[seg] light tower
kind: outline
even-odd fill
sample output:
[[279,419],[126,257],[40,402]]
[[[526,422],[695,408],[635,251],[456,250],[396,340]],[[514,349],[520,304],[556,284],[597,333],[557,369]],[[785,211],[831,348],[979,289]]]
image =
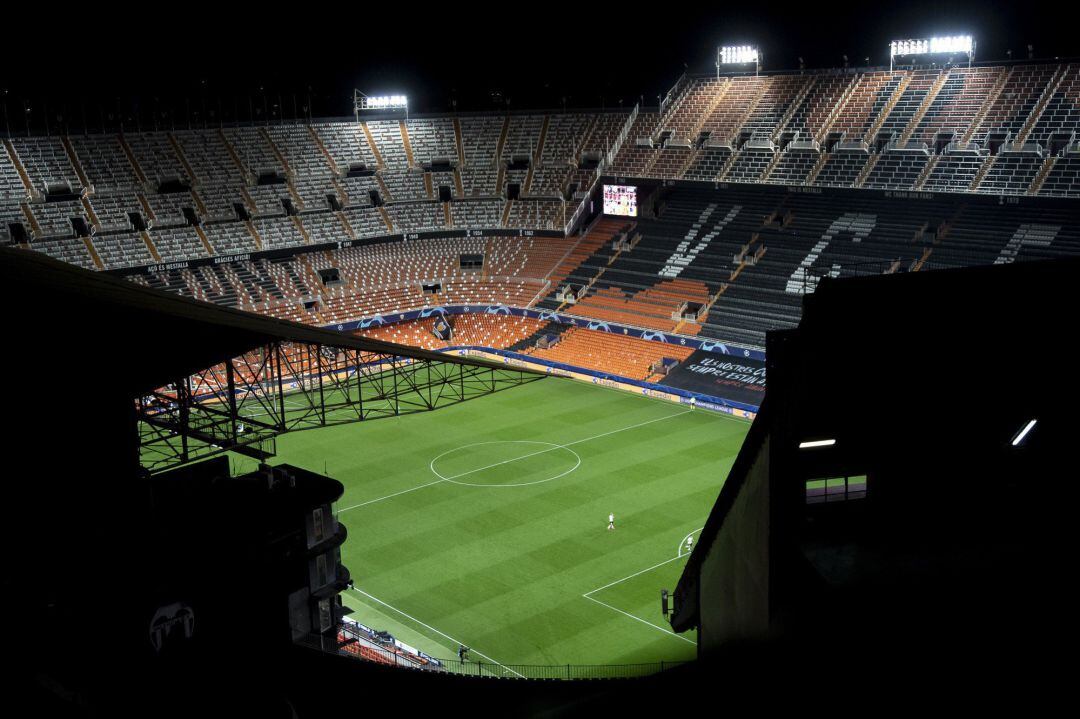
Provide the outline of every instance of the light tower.
[[368,96],[358,90],[354,89],[354,112],[358,123],[361,112],[380,112],[398,110],[404,110],[407,122],[408,116],[408,100],[406,95]]
[[724,46],[718,47],[716,61],[717,77],[719,77],[722,66],[730,67],[753,65],[756,76],[760,70],[760,52],[756,46],[746,45],[738,46]]
[[924,39],[894,40],[890,44],[890,72],[893,68],[897,57],[911,59],[924,56],[939,56],[943,58],[949,58],[959,55],[963,55],[967,57],[968,66],[970,67],[974,57],[975,49],[975,43],[971,35],[958,35],[935,37]]

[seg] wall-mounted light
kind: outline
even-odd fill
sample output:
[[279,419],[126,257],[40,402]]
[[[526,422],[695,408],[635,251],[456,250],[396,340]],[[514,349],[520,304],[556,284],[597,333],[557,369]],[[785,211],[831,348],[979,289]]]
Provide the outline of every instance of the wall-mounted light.
[[1019,446],[1037,423],[1037,419],[1032,419],[1026,423],[1024,427],[1016,434],[1011,443],[1013,447]]
[[822,439],[818,440],[809,440],[801,442],[798,444],[799,449],[807,449],[827,447],[835,445],[837,441],[834,439]]

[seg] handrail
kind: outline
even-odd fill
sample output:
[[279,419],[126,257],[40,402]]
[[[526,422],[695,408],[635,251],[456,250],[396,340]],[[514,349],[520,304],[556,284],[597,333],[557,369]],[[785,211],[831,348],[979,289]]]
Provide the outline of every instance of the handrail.
[[660,101],[658,109],[661,115],[662,115],[667,107],[674,101],[681,86],[686,80],[688,75],[684,72],[676,81],[673,85]]
[[564,228],[564,234],[569,236],[584,212],[590,197],[607,168],[613,165],[616,157],[627,137],[640,111],[640,102],[633,107],[622,128],[595,171],[588,190]]
[[[443,284],[455,283],[464,284],[472,284],[478,281],[465,277],[434,277],[399,283],[389,283],[377,285],[365,285],[350,289],[345,283],[337,286],[342,290],[309,295],[298,295],[294,297],[277,299],[266,303],[255,303],[265,310],[294,305],[301,302],[317,299],[341,298],[392,289],[403,289],[436,283]],[[478,280],[485,283],[514,282],[543,286],[551,284],[547,279],[516,276],[493,275],[484,280]],[[415,307],[406,309],[421,309],[433,306],[425,304],[421,307]]]
[[[621,322],[611,322],[566,311],[555,312],[533,307],[520,307],[516,305],[502,304],[498,306],[517,310],[527,316],[531,313],[548,317],[562,324],[571,324],[589,329],[592,324],[598,329],[601,325],[613,326],[619,330],[628,329],[643,335],[647,341],[658,341],[657,336],[675,339],[680,346],[696,347],[700,344],[722,345],[743,352],[745,357],[764,353],[764,347],[742,342],[714,339],[697,335],[689,335]],[[348,325],[370,321],[374,316],[350,316],[349,318],[335,321],[323,326],[324,329],[337,329],[339,325]],[[401,308],[381,313],[377,316],[400,316],[410,312],[430,309],[430,304],[423,307]],[[469,304],[453,302],[439,306],[446,308],[463,308],[493,306],[482,303]],[[410,321],[405,319],[389,321],[387,324],[394,324],[399,321]],[[571,322],[561,322],[560,318],[567,318]]]
[[[503,664],[474,653],[463,654],[459,659],[438,659],[402,643],[383,633],[378,634],[358,623],[347,621],[339,628],[339,638],[347,641],[326,648],[330,651],[362,661],[392,666],[407,671],[421,671],[499,679],[566,680],[601,679],[613,680],[645,676],[689,663],[689,661],[662,661],[627,664],[570,664],[548,665],[524,664]],[[303,643],[322,649],[323,643],[313,637]]]

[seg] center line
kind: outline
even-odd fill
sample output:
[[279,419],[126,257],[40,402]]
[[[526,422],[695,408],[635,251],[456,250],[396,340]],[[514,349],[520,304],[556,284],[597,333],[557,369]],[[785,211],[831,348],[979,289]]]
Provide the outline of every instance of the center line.
[[489,465],[470,470],[448,478],[449,479],[456,479],[470,474],[546,453],[565,448],[613,434],[685,414],[690,411],[681,412],[650,420],[626,427],[590,437],[563,444],[557,444],[544,450],[540,450],[518,457],[505,460]]
[[547,449],[530,453],[523,456],[506,460],[472,470],[444,479],[440,479],[415,487],[390,494],[337,510],[338,514],[428,487],[450,480],[456,479],[474,473],[512,462],[579,444],[651,424],[657,422],[662,421],[690,413],[691,409],[683,411],[639,423],[564,444],[554,446]]
[[367,501],[337,510],[338,514],[357,508],[365,506],[421,489],[446,481],[443,478],[429,483],[401,491],[388,495]]

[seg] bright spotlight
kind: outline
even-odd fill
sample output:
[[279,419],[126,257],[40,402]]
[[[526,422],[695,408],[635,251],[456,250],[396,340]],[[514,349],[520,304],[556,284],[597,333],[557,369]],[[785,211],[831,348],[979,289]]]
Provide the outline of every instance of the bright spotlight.
[[720,48],[721,64],[737,64],[756,63],[760,57],[757,48],[747,45],[740,46],[724,46]]
[[389,95],[387,96],[377,96],[373,97],[361,96],[359,106],[361,110],[373,110],[394,109],[407,108],[408,104],[406,95]]
[[760,53],[757,47],[749,45],[740,45],[738,46],[723,46],[718,48],[717,53],[716,65],[718,76],[722,66],[745,65],[754,64],[756,73],[760,68]]
[[377,96],[368,96],[354,89],[354,111],[358,120],[361,113],[397,110],[404,110],[407,117],[408,109],[408,100],[406,95],[400,94]]
[[890,44],[890,63],[897,57],[912,57],[928,55],[967,55],[969,63],[972,61],[975,49],[975,44],[971,35],[956,35],[954,36],[944,36],[921,39],[893,40]]
[[826,447],[836,445],[836,439],[823,439],[821,440],[811,440],[800,442],[799,449],[806,449]]
[[1010,444],[1014,447],[1019,446],[1037,423],[1037,419],[1032,419],[1026,424],[1014,438]]

